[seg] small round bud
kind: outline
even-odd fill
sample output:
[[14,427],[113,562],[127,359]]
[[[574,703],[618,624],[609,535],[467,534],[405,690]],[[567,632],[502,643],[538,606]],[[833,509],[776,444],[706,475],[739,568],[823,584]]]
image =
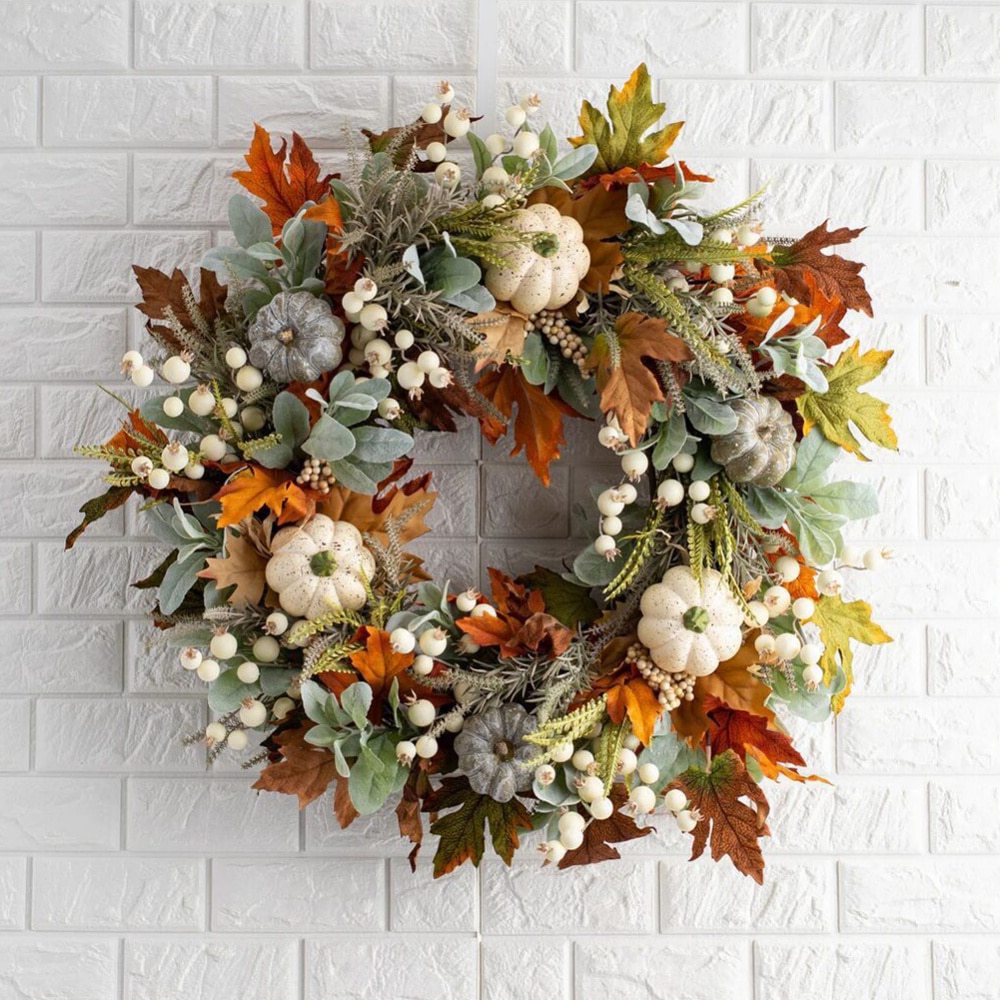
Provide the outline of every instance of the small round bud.
[[664,803],[667,809],[672,812],[677,813],[684,809],[687,804],[687,795],[680,789],[674,788],[667,791],[664,795]]

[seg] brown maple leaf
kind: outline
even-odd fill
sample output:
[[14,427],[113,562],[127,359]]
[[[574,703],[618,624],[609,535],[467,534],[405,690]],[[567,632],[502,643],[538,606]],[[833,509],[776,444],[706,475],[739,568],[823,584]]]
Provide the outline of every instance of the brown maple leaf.
[[502,365],[510,358],[517,359],[523,355],[526,333],[527,317],[508,305],[501,303],[492,311],[475,315],[468,320],[469,324],[483,336],[483,342],[475,348],[474,353],[476,358],[475,371],[480,371],[491,364]]
[[567,852],[558,865],[560,869],[618,859],[621,855],[613,845],[644,837],[652,833],[655,829],[650,826],[639,828],[634,818],[626,813],[621,812],[621,808],[627,801],[627,792],[623,784],[614,784],[609,794],[615,808],[610,817],[605,820],[591,820],[584,831],[584,841],[580,848]]
[[315,747],[306,742],[304,736],[313,725],[310,723],[300,728],[275,734],[271,739],[279,748],[283,759],[266,767],[252,787],[258,789],[297,795],[301,809],[321,796],[338,777],[334,757],[328,750]]
[[[225,313],[227,290],[218,280],[213,272],[203,269],[199,271],[199,297],[195,297],[185,274],[177,268],[169,275],[155,268],[132,265],[143,300],[135,307],[148,318],[146,327],[151,336],[161,344],[178,353],[187,349],[187,345],[178,340],[172,325],[175,321],[197,339],[203,338],[199,329],[205,321],[210,325]],[[197,310],[188,309],[191,302],[197,302]]]
[[277,151],[272,148],[270,134],[260,124],[255,124],[254,138],[245,157],[249,170],[234,172],[233,177],[246,189],[264,202],[263,209],[270,219],[275,235],[280,233],[285,223],[297,213],[307,201],[318,202],[330,195],[330,174],[320,178],[320,168],[307,144],[299,134],[293,132],[291,150],[289,155],[287,140],[283,139]]
[[590,267],[580,284],[581,290],[591,293],[606,293],[613,276],[623,262],[621,251],[614,239],[628,231],[633,224],[625,216],[627,193],[624,188],[609,190],[598,185],[577,195],[552,187],[544,187],[532,193],[527,204],[545,203],[553,205],[562,214],[574,218],[583,228],[585,245],[590,253]]
[[[578,417],[579,414],[554,394],[545,394],[544,390],[527,382],[520,368],[504,364],[499,368],[483,372],[477,384],[477,390],[497,408],[508,420],[514,415],[513,426],[514,446],[510,453],[513,457],[524,450],[529,463],[544,486],[550,483],[549,464],[559,457],[561,446],[565,443],[563,416]],[[491,444],[496,444],[506,429],[504,425],[489,417],[480,417],[481,430]]]
[[691,860],[698,859],[709,842],[713,861],[728,855],[737,870],[762,884],[765,864],[759,841],[759,837],[771,835],[766,823],[769,806],[761,789],[749,776],[742,761],[732,749],[713,758],[708,771],[696,766],[688,769],[669,785],[668,789],[679,788],[688,796],[692,810],[696,810],[701,816],[691,834],[693,839]]
[[614,334],[602,333],[597,335],[587,360],[588,367],[595,371],[601,410],[605,413],[613,412],[632,445],[636,445],[646,430],[653,403],[666,399],[660,382],[647,365],[646,359],[674,363],[689,360],[692,356],[684,341],[670,333],[664,320],[636,312],[626,312],[616,320]]
[[246,607],[258,604],[264,593],[266,560],[248,536],[249,520],[244,520],[239,527],[239,531],[225,530],[225,556],[206,558],[206,568],[198,573],[199,578],[213,580],[220,590],[236,586],[226,602],[236,607]]
[[774,246],[770,272],[777,289],[798,300],[809,302],[812,292],[807,276],[811,276],[815,282],[815,287],[831,298],[835,298],[848,308],[872,315],[871,299],[860,273],[864,265],[837,255],[822,253],[825,248],[849,243],[865,230],[844,228],[829,231],[828,219],[788,247]]

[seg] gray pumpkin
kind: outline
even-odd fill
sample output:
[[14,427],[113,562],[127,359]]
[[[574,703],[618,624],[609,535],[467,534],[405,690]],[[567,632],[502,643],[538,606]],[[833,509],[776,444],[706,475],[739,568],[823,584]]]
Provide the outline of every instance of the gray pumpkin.
[[311,381],[338,365],[343,355],[341,347],[345,332],[344,323],[332,313],[328,304],[307,291],[278,293],[267,305],[260,309],[247,331],[250,344],[249,359],[252,364],[262,369],[274,380],[280,383]]
[[519,791],[524,791],[531,785],[532,771],[523,765],[538,753],[537,748],[523,741],[523,737],[535,729],[536,721],[521,705],[510,704],[488,710],[479,715],[468,718],[454,742],[460,769],[467,777],[473,790],[500,802],[508,802]]
[[731,480],[762,487],[773,486],[783,478],[795,461],[796,434],[791,418],[774,397],[759,397],[754,399],[739,399],[730,404],[737,417],[737,428],[730,433],[714,438],[711,447],[711,458],[722,466]]

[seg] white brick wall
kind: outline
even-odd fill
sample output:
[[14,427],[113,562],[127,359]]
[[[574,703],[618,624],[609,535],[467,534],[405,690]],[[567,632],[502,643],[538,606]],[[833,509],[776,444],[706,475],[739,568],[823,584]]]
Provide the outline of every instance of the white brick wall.
[[[829,1000],[983,1000],[1000,997],[1000,732],[1000,312],[995,289],[1000,266],[1000,3],[713,0],[301,0],[0,0],[0,548],[0,997],[57,1000],[369,1000],[396,996],[422,1000]],[[599,98],[641,58],[648,62],[672,116],[689,120],[679,148],[687,160],[721,177],[720,203],[771,179],[770,231],[788,233],[823,220],[871,227],[861,241],[879,316],[851,330],[898,353],[885,390],[894,405],[903,448],[881,465],[852,470],[879,485],[885,510],[866,537],[893,545],[900,556],[873,584],[872,600],[899,644],[859,655],[857,692],[838,727],[806,736],[816,768],[832,775],[836,787],[776,787],[767,885],[760,889],[721,866],[685,864],[679,839],[666,830],[638,844],[621,863],[561,875],[490,863],[435,884],[424,865],[411,877],[391,818],[361,821],[343,835],[319,804],[300,817],[292,800],[253,793],[246,775],[229,766],[213,776],[173,736],[205,717],[195,683],[150,643],[141,594],[125,586],[153,557],[132,516],[112,515],[67,557],[60,544],[98,470],[71,460],[73,442],[103,437],[117,416],[90,381],[110,378],[124,346],[138,341],[129,264],[192,264],[222,229],[233,170],[256,119],[272,129],[298,128],[336,163],[344,117],[372,127],[411,110],[435,79],[448,75],[465,96],[542,91],[555,124],[570,131],[580,96]],[[426,556],[455,579],[475,577],[489,560],[521,568],[571,552],[571,499],[581,500],[601,460],[588,427],[576,426],[550,492],[538,490],[522,462],[481,444],[473,429],[423,442],[421,457],[445,489]]]

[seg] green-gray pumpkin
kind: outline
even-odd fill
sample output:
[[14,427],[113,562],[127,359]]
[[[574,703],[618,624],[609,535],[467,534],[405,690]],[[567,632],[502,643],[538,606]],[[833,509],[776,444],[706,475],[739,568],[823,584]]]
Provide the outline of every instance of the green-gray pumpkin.
[[532,771],[523,765],[538,753],[538,748],[523,741],[523,737],[535,729],[536,721],[521,705],[508,704],[468,718],[453,744],[459,759],[459,768],[466,775],[473,790],[500,802],[510,801],[518,791],[524,791],[531,786]]
[[247,331],[250,344],[249,358],[251,363],[262,369],[275,381],[282,383],[313,380],[338,366],[343,356],[341,347],[345,332],[344,323],[334,315],[326,302],[307,291],[278,293],[268,305],[260,309]]
[[730,433],[714,438],[711,447],[711,458],[723,466],[728,477],[734,481],[762,487],[773,486],[783,478],[795,461],[796,433],[790,416],[774,397],[760,397],[753,399],[739,399],[729,404],[737,417],[737,428]]

